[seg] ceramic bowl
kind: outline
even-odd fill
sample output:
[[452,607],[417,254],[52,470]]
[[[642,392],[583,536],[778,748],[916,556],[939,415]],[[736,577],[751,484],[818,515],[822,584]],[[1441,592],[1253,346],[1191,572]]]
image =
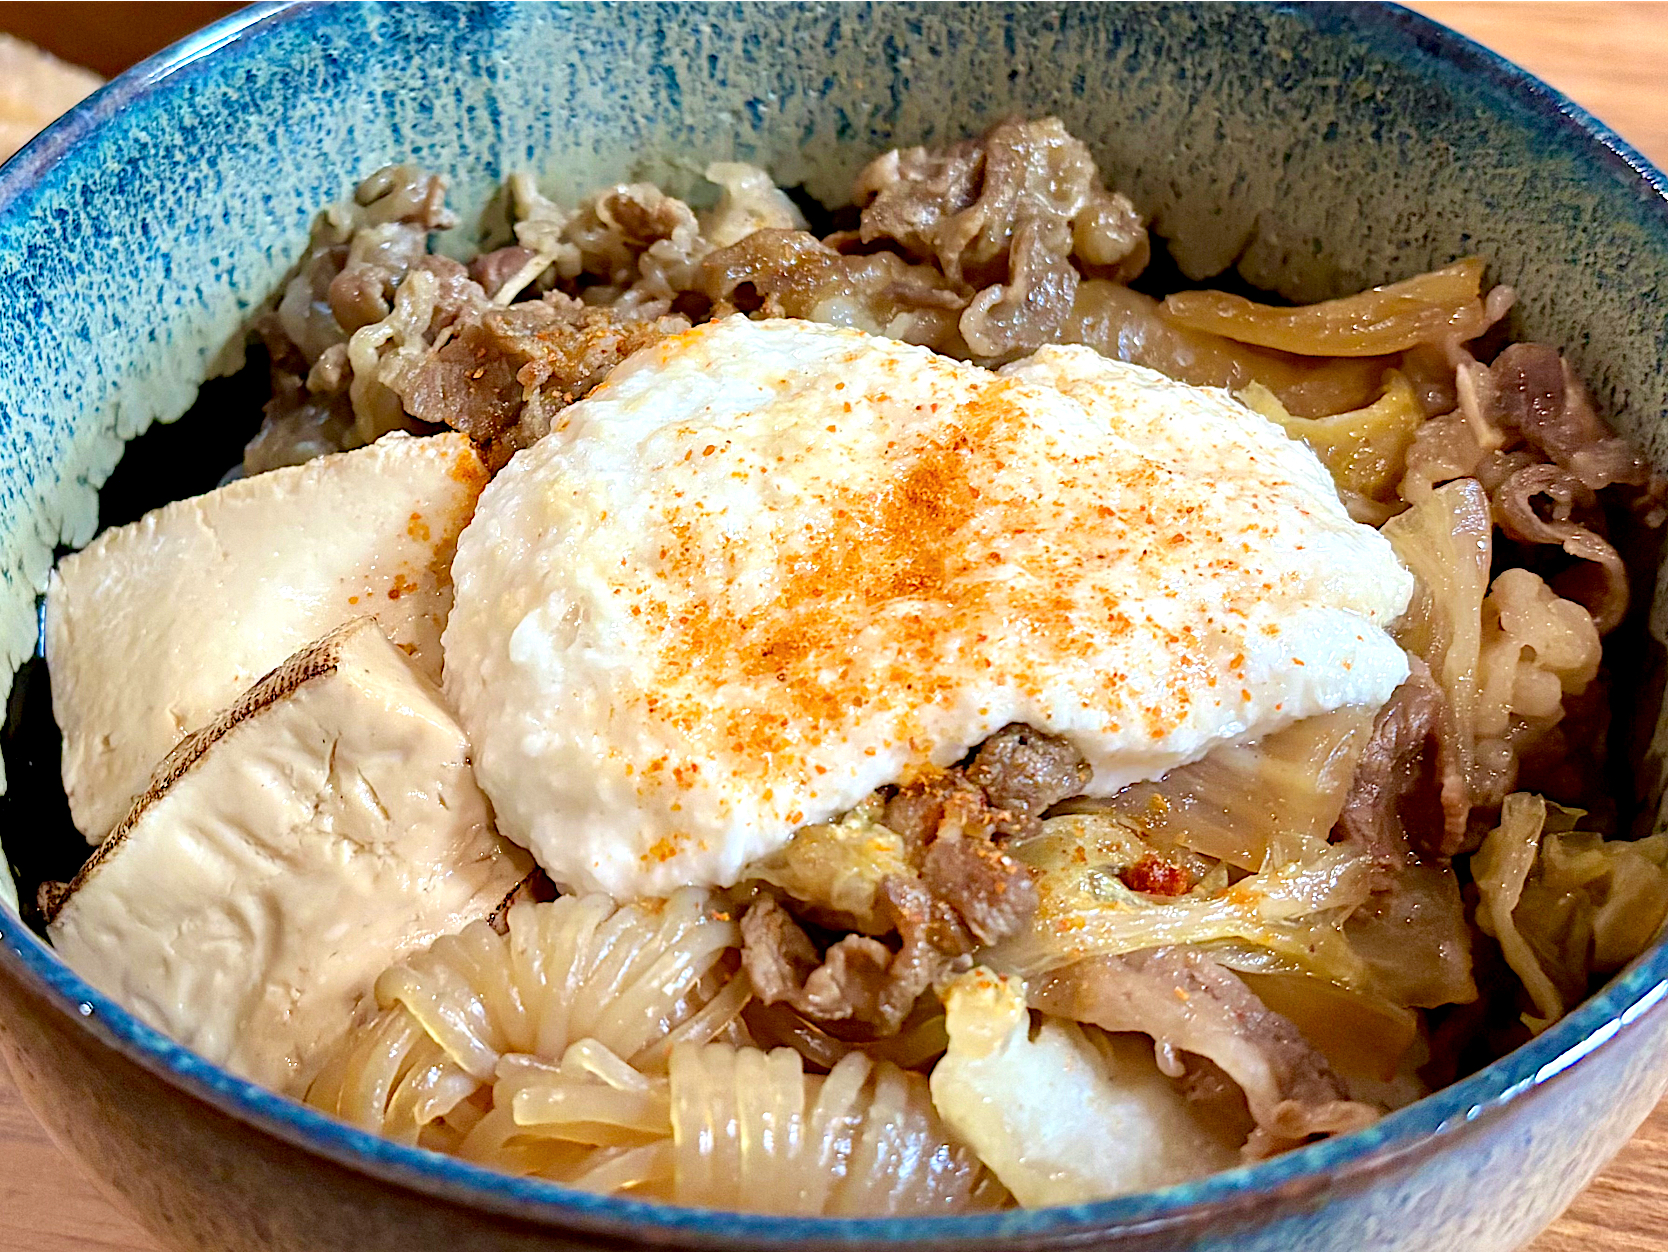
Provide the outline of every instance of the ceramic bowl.
[[[1058,113],[1155,223],[1185,274],[1199,279],[1235,265],[1250,282],[1303,299],[1326,297],[1478,252],[1522,292],[1513,331],[1563,345],[1621,427],[1668,465],[1668,184],[1634,152],[1570,102],[1475,45],[1391,5],[654,5],[601,6],[255,5],[135,69],[79,107],[0,172],[0,688],[35,647],[37,597],[56,546],[84,544],[95,532],[97,491],[133,434],[185,411],[241,322],[303,246],[310,216],[372,169],[411,158],[449,172],[464,223],[476,223],[494,183],[517,168],[572,191],[631,176],[686,186],[707,160],[740,157],[836,198],[868,156],[891,145],[951,140],[1011,113]],[[68,971],[14,912],[0,906],[0,1047],[25,1098],[57,1141],[170,1247],[218,1252],[456,1252],[563,1247],[1083,1246],[1259,1250],[1513,1248],[1534,1236],[1631,1134],[1668,1082],[1668,949],[1655,948],[1555,1027],[1505,1059],[1364,1131],[1174,1189],[1083,1206],[944,1220],[789,1220],[694,1211],[591,1197],[381,1141],[233,1078],[148,1029]],[[15,797],[51,779],[58,749],[49,728],[20,726],[13,697],[12,797],[0,818],[5,850],[21,866],[39,865],[48,835]]]

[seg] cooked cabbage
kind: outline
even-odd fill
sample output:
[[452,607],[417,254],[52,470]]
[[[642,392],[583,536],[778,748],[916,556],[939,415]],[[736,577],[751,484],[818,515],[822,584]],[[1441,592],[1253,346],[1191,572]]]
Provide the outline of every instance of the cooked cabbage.
[[1471,860],[1471,868],[1481,897],[1476,917],[1480,928],[1499,943],[1509,967],[1517,974],[1539,1015],[1525,1014],[1524,1020],[1531,1030],[1539,1032],[1565,1013],[1564,999],[1515,923],[1514,912],[1539,851],[1539,842],[1546,817],[1546,800],[1530,793],[1514,793],[1504,799],[1499,826],[1491,832]]
[[1320,418],[1293,417],[1270,390],[1255,381],[1238,394],[1241,400],[1311,448],[1327,466],[1354,521],[1380,526],[1404,506],[1395,489],[1405,473],[1407,451],[1424,419],[1423,405],[1406,377],[1394,369],[1386,374],[1382,394],[1369,406]]
[[880,881],[890,874],[914,877],[903,838],[878,822],[877,805],[860,805],[838,822],[807,826],[797,832],[787,846],[748,867],[749,876],[769,883],[807,907],[817,920],[833,927],[874,935],[887,934],[893,926],[877,904]]
[[976,969],[952,981],[945,994],[950,1044],[929,1079],[934,1106],[942,1120],[990,1167],[1015,1199],[1027,1207],[1077,1203],[1169,1185],[1236,1164],[1245,1131],[1226,1136],[1204,1119],[1177,1086],[1158,1069],[1149,1037],[1087,1031],[1075,1022],[1044,1016],[1034,1033],[1021,982]]
[[1255,870],[1263,864],[1272,841],[1281,833],[1325,840],[1338,818],[1374,720],[1371,709],[1343,709],[1295,723],[1250,745],[1222,745],[1199,761],[1171,772],[1159,781],[1134,784],[1103,804],[1104,810],[1121,816],[1155,843],[1178,843],[1203,855],[1224,860],[1240,868]]
[[[1584,968],[1588,974],[1608,974],[1620,969],[1653,942],[1668,912],[1668,835],[1659,834],[1635,841],[1606,840],[1596,833],[1575,831],[1549,834],[1542,842],[1541,856],[1520,900],[1518,925],[1549,970],[1555,972]],[[1586,993],[1586,980],[1582,979],[1575,996]]]
[[1411,1008],[1432,1008],[1451,1003],[1469,1003],[1478,997],[1472,973],[1470,934],[1458,881],[1448,865],[1414,861],[1396,868],[1394,888],[1376,893],[1348,918],[1342,930],[1357,958],[1366,964],[1365,984],[1387,1000]]
[[1266,1006],[1292,1022],[1346,1083],[1351,1099],[1392,1109],[1400,1108],[1430,1092],[1416,1071],[1431,1058],[1420,1015],[1391,1002],[1375,990],[1347,986],[1313,975],[1302,963],[1264,948],[1239,942],[1204,945],[1199,950],[1217,964],[1235,973]]
[[1361,1077],[1379,1083],[1393,1082],[1419,1031],[1417,1015],[1369,991],[1345,987],[1297,969],[1240,970],[1232,958],[1212,950],[1211,955],[1227,968],[1235,969],[1241,979],[1269,1009],[1290,1020],[1313,1046],[1323,1054],[1346,1083]]
[[1615,972],[1653,942],[1668,914],[1668,835],[1660,834],[1636,841],[1604,840],[1600,835],[1574,829],[1582,814],[1527,793],[1513,793],[1503,803],[1500,822],[1471,860],[1481,899],[1477,924],[1497,941],[1537,1011],[1523,1017],[1530,1030],[1543,1030],[1586,994],[1592,975]]
[[[1401,646],[1425,660],[1445,696],[1453,721],[1453,745],[1466,786],[1471,788],[1475,769],[1476,716],[1483,601],[1488,585],[1493,548],[1493,526],[1488,497],[1479,481],[1461,478],[1440,487],[1383,526],[1382,532],[1417,579],[1415,597],[1396,634]],[[1451,836],[1463,836],[1468,798],[1444,793],[1443,800]]]
[[1337,921],[1368,898],[1372,873],[1371,863],[1348,848],[1289,837],[1275,842],[1261,871],[1231,884],[1224,873],[1205,878],[1188,894],[1160,901],[1126,886],[1118,874],[1156,851],[1114,815],[1088,813],[1048,818],[1037,836],[1009,843],[1006,850],[1032,869],[1039,889],[1040,907],[1028,929],[985,950],[981,960],[1001,972],[1032,976],[1090,956],[1118,954],[1165,946],[1239,939],[1289,956],[1318,973],[1347,984],[1359,984],[1366,971],[1343,939]]

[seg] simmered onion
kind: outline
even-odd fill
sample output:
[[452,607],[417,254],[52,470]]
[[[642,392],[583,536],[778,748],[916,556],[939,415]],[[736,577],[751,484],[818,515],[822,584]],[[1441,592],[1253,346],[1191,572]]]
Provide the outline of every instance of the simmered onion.
[[1445,339],[1463,342],[1480,333],[1487,323],[1480,296],[1483,261],[1468,257],[1443,268],[1346,297],[1291,309],[1255,303],[1241,296],[1211,291],[1183,292],[1168,297],[1162,305],[1164,316],[1178,327],[1305,356],[1374,357],[1406,350],[1420,343]]

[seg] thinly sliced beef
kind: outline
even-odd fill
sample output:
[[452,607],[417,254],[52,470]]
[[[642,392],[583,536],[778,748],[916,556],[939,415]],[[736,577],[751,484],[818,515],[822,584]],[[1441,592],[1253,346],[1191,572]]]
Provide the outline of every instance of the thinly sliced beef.
[[488,295],[497,298],[500,291],[509,280],[522,272],[538,256],[533,250],[517,244],[503,247],[477,256],[469,263],[468,270],[471,278],[480,285]]
[[710,247],[701,236],[698,221],[688,205],[647,182],[611,186],[586,202],[568,225],[568,236],[578,247],[584,271],[623,289],[637,288],[635,303],[668,297],[691,283],[697,263]]
[[323,395],[308,391],[301,376],[275,367],[272,371],[273,396],[263,408],[263,422],[256,436],[246,445],[242,470],[248,477],[284,466],[301,464],[314,457],[334,452],[348,445],[354,424],[354,416],[346,389]]
[[1508,536],[1520,542],[1560,546],[1567,554],[1589,564],[1557,580],[1560,590],[1588,608],[1601,635],[1615,628],[1625,615],[1630,600],[1627,573],[1620,556],[1608,540],[1574,518],[1578,509],[1594,507],[1594,493],[1573,471],[1556,464],[1535,464],[1516,470],[1493,492],[1493,518]]
[[1388,885],[1392,872],[1406,861],[1411,845],[1436,858],[1453,855],[1464,836],[1468,785],[1455,751],[1443,692],[1422,660],[1410,656],[1410,675],[1376,716],[1372,734],[1359,762],[1332,838],[1354,846],[1374,860],[1380,887]]
[[454,427],[481,444],[490,469],[500,468],[514,453],[548,433],[555,413],[589,392],[617,364],[632,353],[688,328],[688,320],[670,315],[649,321],[623,320],[609,310],[592,308],[557,293],[541,299],[489,310],[458,322],[449,341],[428,356],[409,378],[391,380],[407,411],[422,421]]
[[1146,232],[1130,201],[1105,189],[1089,149],[1054,118],[1003,121],[982,136],[936,152],[920,148],[890,152],[864,169],[855,186],[855,198],[863,205],[859,235],[864,244],[894,243],[915,260],[934,261],[968,304],[957,323],[970,354],[978,358],[1002,359],[1056,340],[1072,309],[1082,275],[1072,256],[1092,275],[1126,281],[1140,272],[1149,254]]
[[1093,958],[1041,977],[1029,988],[1029,1004],[1045,1013],[1097,1025],[1111,1032],[1140,1032],[1152,1037],[1161,1055],[1173,1051],[1191,1053],[1214,1062],[1241,1087],[1257,1126],[1244,1150],[1251,1159],[1271,1155],[1312,1138],[1361,1129],[1381,1116],[1377,1108],[1349,1100],[1343,1083],[1327,1062],[1289,1020],[1267,1008],[1238,978],[1195,949],[1160,948],[1124,955]]
[[1515,540],[1558,546],[1583,564],[1556,581],[1561,593],[1587,606],[1603,635],[1620,623],[1628,604],[1628,582],[1621,558],[1604,534],[1594,494],[1612,485],[1633,488],[1631,508],[1646,525],[1660,525],[1667,486],[1632,442],[1616,434],[1596,412],[1584,387],[1555,349],[1545,344],[1513,344],[1502,351],[1490,369],[1492,400],[1490,416],[1505,430],[1515,434],[1552,464],[1518,467],[1493,493],[1496,520]]
[[1613,432],[1596,413],[1584,389],[1554,348],[1546,344],[1518,343],[1504,349],[1491,367],[1495,396],[1494,416],[1506,429],[1515,431],[1555,464],[1570,471],[1583,486],[1595,491],[1613,484],[1644,486],[1650,481],[1649,466],[1637,448]]
[[882,881],[881,894],[902,942],[890,970],[893,981],[883,1005],[887,1029],[894,1030],[919,996],[941,978],[971,968],[971,954],[978,944],[956,909],[947,901],[936,896],[922,883],[893,875]]
[[985,840],[954,835],[936,840],[927,850],[919,878],[894,873],[881,880],[878,904],[898,935],[896,952],[877,939],[855,934],[844,936],[820,955],[798,922],[771,896],[761,896],[742,918],[743,962],[762,1004],[788,1003],[809,1018],[822,1021],[851,1020],[867,1024],[881,1035],[895,1033],[921,994],[948,975],[968,969],[974,949],[1019,931],[1037,910],[1037,891],[1027,870]]
[[1334,841],[1353,845],[1374,863],[1374,891],[1345,923],[1345,933],[1372,973],[1377,991],[1398,1004],[1428,1007],[1474,998],[1468,932],[1458,884],[1448,859],[1464,837],[1464,828],[1457,837],[1449,820],[1455,796],[1464,796],[1468,787],[1452,745],[1452,730],[1443,694],[1420,659],[1410,658],[1411,674],[1378,715],[1333,834]]
[[880,942],[857,935],[846,936],[821,956],[798,923],[772,897],[764,896],[752,905],[742,919],[743,963],[758,999],[766,1005],[785,1002],[810,1017],[825,1021],[851,1019],[874,1022],[880,1015],[893,953]]
[[[1046,808],[1057,794],[1077,794],[1089,775],[1074,750],[1062,742],[1023,726],[1001,732],[975,772],[987,781],[991,793],[977,785],[962,768],[923,770],[905,785],[876,792],[839,822],[805,828],[784,850],[760,864],[757,877],[783,895],[796,914],[819,924],[879,936],[898,932],[898,914],[930,916],[911,905],[912,895],[897,884],[919,889],[958,918],[958,924],[982,942],[993,943],[1024,928],[1039,905],[1030,871],[993,841],[994,834],[1030,828],[1007,809],[992,807],[991,791],[1017,809]],[[892,878],[890,905],[881,887]]]
[[[993,828],[1007,814],[991,808],[986,793],[959,770],[929,771],[896,792],[884,808],[885,825],[906,842],[906,870],[885,875],[879,883],[874,906],[897,936],[897,951],[864,935],[847,935],[819,955],[802,928],[773,897],[761,897],[743,918],[743,960],[763,1004],[786,1002],[810,1018],[825,1021],[851,1019],[869,1024],[881,1035],[895,1032],[922,993],[947,975],[967,969],[972,951],[1019,932],[1034,917],[1040,898],[1029,870],[990,841]],[[1021,736],[1011,734],[1004,775],[1014,787],[1036,798],[1057,789],[1062,773],[1059,748],[1040,736],[1030,759],[1054,763],[1054,782],[1023,782]]]
[[[795,1006],[812,1019],[833,1020],[848,1017],[881,1023],[890,1031],[897,1028],[887,1007],[894,981],[890,971],[894,953],[876,939],[849,934],[829,948],[820,967],[808,974],[802,993]],[[913,1002],[912,996],[897,1018],[899,1024]]]
[[[1552,346],[1532,343],[1507,346],[1487,370],[1470,362],[1469,405],[1474,422],[1459,412],[1427,421],[1418,429],[1408,453],[1403,492],[1412,501],[1423,497],[1436,484],[1464,476],[1477,476],[1491,496],[1493,521],[1518,542],[1556,546],[1583,563],[1556,580],[1561,593],[1587,606],[1603,634],[1610,632],[1626,613],[1629,587],[1622,561],[1605,535],[1597,493],[1609,487],[1625,487],[1631,512],[1649,528],[1662,524],[1668,483],[1653,472],[1638,447],[1616,433],[1598,416],[1581,382]],[[1479,444],[1479,433],[1493,428],[1495,447]]]
[[1025,221],[1015,230],[1010,254],[1008,282],[989,285],[973,298],[957,323],[972,355],[979,358],[998,359],[1033,350],[1056,340],[1072,308],[1082,278],[1068,256],[1071,245],[1070,225],[1057,220],[1037,221]]
[[382,320],[390,311],[395,290],[413,265],[427,254],[427,234],[454,225],[456,220],[445,208],[445,180],[414,165],[387,166],[361,182],[355,190],[352,206],[341,211],[348,222],[345,243],[332,242],[315,231],[315,241],[297,276],[289,283],[276,311],[277,322],[311,362],[330,344],[344,340],[360,327]]
[[940,836],[928,846],[920,870],[921,883],[932,897],[948,905],[980,943],[989,944],[1016,933],[1034,916],[1040,902],[1037,888],[1027,869],[986,839]]
[[976,837],[987,836],[994,831],[1001,816],[992,812],[982,789],[958,769],[926,771],[898,789],[886,802],[882,817],[882,824],[902,837],[916,858],[947,824],[956,832]]
[[848,934],[820,955],[802,928],[774,898],[764,895],[749,908],[742,921],[743,964],[761,1004],[786,1003],[815,1021],[854,1021],[871,1027],[878,1036],[895,1033],[923,992],[944,976],[968,968],[976,942],[954,909],[912,880],[890,875],[882,884],[883,899],[897,927],[902,945],[896,953],[874,938]]
[[934,260],[957,281],[961,281],[958,255],[941,253],[941,237],[947,233],[947,225],[971,209],[978,198],[984,174],[984,153],[977,141],[964,141],[939,152],[921,147],[891,151],[873,161],[859,176],[853,190],[858,201],[868,200],[861,219],[860,236],[865,243],[887,240],[898,244],[907,255],[923,260]]
[[850,256],[800,230],[759,229],[731,246],[708,254],[701,262],[699,288],[719,314],[727,309],[832,322],[965,356],[956,321],[969,297],[953,290],[934,266],[913,264],[890,251]]
[[1150,260],[1150,243],[1144,221],[1127,196],[1101,188],[1093,192],[1088,206],[1075,219],[1073,225],[1074,255],[1088,277],[1125,283],[1140,274]]
[[807,978],[822,962],[814,945],[793,917],[771,897],[763,896],[751,906],[743,917],[741,927],[744,945],[743,962],[757,997],[767,1004],[792,1000],[799,995]]
[[428,254],[412,265],[412,272],[426,272],[435,278],[435,301],[427,337],[433,342],[441,331],[467,319],[477,319],[492,308],[487,291],[471,277],[471,269],[449,257],[439,254]]
[[1091,778],[1091,769],[1080,753],[1064,737],[1048,734],[1021,723],[1011,723],[984,742],[965,771],[967,779],[981,788],[991,805],[1005,814],[996,827],[1000,833],[1017,835],[1033,833],[1042,814],[1059,801],[1080,794]]
[[445,181],[416,166],[404,165],[382,168],[356,186],[353,198],[319,217],[305,254],[292,271],[275,306],[258,313],[250,326],[268,349],[273,395],[264,407],[263,427],[245,450],[244,472],[251,475],[359,444],[347,388],[344,348],[351,333],[388,316],[397,287],[411,269],[424,263],[429,232],[456,224],[444,205]]
[[882,156],[860,175],[855,190],[859,201],[867,200],[860,222],[864,242],[892,238],[917,257],[936,259],[952,281],[979,288],[1010,273],[1008,259],[1021,227],[1032,222],[1068,225],[1088,207],[1099,186],[1098,170],[1085,145],[1068,134],[1057,118],[1030,121],[1012,119],[1000,123],[977,140],[964,141],[938,153],[915,148]]

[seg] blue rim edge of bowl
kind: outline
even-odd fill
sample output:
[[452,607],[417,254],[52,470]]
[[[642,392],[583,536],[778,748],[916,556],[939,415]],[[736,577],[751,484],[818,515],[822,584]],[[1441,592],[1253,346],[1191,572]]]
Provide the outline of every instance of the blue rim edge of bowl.
[[[197,1098],[294,1146],[391,1183],[506,1216],[616,1236],[636,1228],[699,1241],[944,1241],[1082,1234],[1099,1229],[1155,1231],[1206,1215],[1227,1215],[1280,1194],[1311,1196],[1410,1157],[1425,1158],[1472,1126],[1492,1120],[1514,1099],[1547,1083],[1609,1041],[1668,996],[1668,941],[1661,940],[1598,992],[1543,1034],[1486,1067],[1357,1133],[1318,1142],[1269,1160],[1168,1188],[1079,1205],[958,1217],[816,1218],[751,1215],[600,1196],[537,1179],[517,1178],[370,1134],[232,1075],[147,1026],[75,975],[17,916],[0,906],[0,959],[68,1017],[80,1017],[102,1042]],[[1300,17],[1322,33],[1347,33],[1388,54],[1414,50],[1437,71],[1472,75],[1517,101],[1564,138],[1600,145],[1621,174],[1656,200],[1668,234],[1668,178],[1616,133],[1557,91],[1481,45],[1398,4],[1323,2],[1272,6]],[[318,0],[268,0],[237,11],[139,64],[82,101],[0,168],[0,213],[26,196],[39,174],[114,111],[146,101],[161,84],[217,50],[249,39],[274,23],[302,20],[329,7]]]

